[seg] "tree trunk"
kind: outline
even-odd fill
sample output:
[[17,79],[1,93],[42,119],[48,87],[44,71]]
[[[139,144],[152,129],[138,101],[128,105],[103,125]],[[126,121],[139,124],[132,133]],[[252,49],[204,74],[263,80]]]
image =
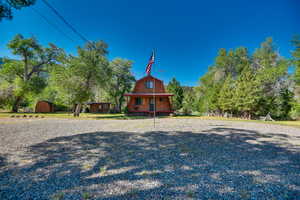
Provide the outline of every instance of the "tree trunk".
[[123,96],[122,95],[119,99],[118,103],[118,107],[120,114],[122,110],[122,105],[124,98],[123,100]]
[[18,112],[19,104],[21,100],[21,97],[17,97],[13,104],[12,108],[12,112]]
[[81,103],[78,103],[75,109],[75,111],[73,115],[75,117],[79,117],[81,109]]
[[26,55],[25,54],[24,61],[24,82],[28,81],[28,59]]

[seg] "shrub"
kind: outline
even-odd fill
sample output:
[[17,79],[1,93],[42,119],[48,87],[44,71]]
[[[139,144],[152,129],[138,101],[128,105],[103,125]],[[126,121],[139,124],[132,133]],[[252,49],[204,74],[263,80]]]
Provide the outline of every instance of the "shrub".
[[127,106],[126,106],[123,111],[125,113],[123,114],[128,114],[129,112],[129,110]]
[[294,103],[292,107],[292,109],[290,113],[291,118],[294,119],[298,119],[299,121],[300,117],[300,103]]

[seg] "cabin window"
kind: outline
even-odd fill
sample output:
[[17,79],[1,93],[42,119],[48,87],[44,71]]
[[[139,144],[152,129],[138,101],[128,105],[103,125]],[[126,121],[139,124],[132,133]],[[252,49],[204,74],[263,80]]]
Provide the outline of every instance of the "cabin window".
[[159,100],[161,103],[164,99],[163,98],[159,98]]
[[146,88],[151,89],[153,88],[153,81],[150,80],[145,82]]
[[135,105],[141,105],[142,104],[142,100],[139,96],[138,98],[135,98]]

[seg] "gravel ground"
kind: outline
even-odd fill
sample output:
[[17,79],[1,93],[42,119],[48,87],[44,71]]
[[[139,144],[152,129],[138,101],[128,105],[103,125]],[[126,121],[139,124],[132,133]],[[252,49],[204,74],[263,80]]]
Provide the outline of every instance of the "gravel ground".
[[284,126],[265,124],[193,119],[158,119],[156,129],[151,119],[135,120],[85,120],[51,119],[0,119],[0,199],[15,199],[19,200],[40,199],[187,199],[283,199],[300,200],[300,129]]

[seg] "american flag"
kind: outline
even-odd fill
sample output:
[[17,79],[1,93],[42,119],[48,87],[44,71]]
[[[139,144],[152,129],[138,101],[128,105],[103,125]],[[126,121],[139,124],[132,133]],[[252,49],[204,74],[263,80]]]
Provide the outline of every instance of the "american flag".
[[150,75],[152,65],[154,62],[154,51],[153,51],[151,56],[147,65],[146,70],[147,75]]

